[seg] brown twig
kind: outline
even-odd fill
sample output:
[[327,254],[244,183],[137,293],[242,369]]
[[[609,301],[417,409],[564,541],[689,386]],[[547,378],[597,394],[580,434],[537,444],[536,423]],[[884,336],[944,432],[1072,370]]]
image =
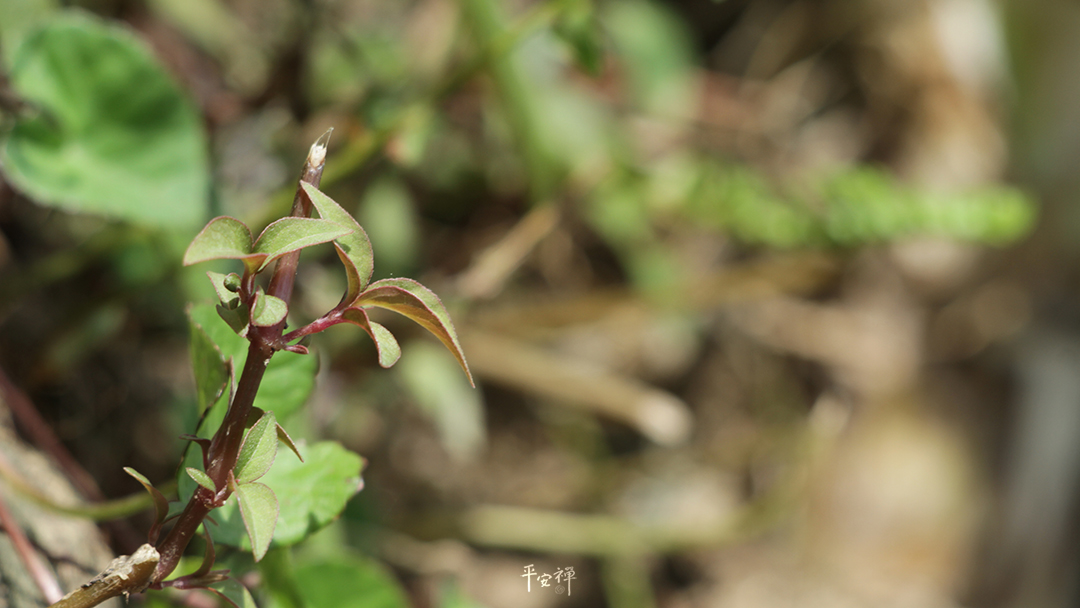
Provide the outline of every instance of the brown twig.
[[[229,475],[236,465],[245,426],[261,381],[271,357],[282,344],[283,322],[273,327],[252,329],[249,334],[250,344],[246,361],[233,398],[225,417],[209,448],[207,474],[217,487],[226,489],[218,495],[202,487],[198,488],[173,527],[158,547],[161,557],[153,574],[153,582],[160,582],[174,570],[187,546],[208,513],[228,498]],[[279,298],[289,305],[300,251],[282,257],[277,264],[267,293]],[[318,186],[325,165],[326,145],[330,134],[329,130],[313,145],[306,161],[300,181]],[[311,206],[299,185],[293,207],[293,216],[306,217],[311,214]]]
[[[90,503],[104,504],[108,502],[93,478],[63,444],[26,394],[10,380],[0,367],[0,397],[6,404],[18,426],[36,448],[48,455],[72,484],[83,499]],[[129,522],[122,521],[111,521],[104,524],[122,546],[129,549],[136,547],[140,544],[139,536]]]
[[6,403],[19,427],[35,447],[49,455],[80,494],[86,499],[92,501],[101,501],[105,498],[91,475],[85,470],[65,447],[28,397],[9,378],[0,368],[0,395]]
[[113,560],[107,568],[90,581],[52,604],[49,608],[90,608],[116,596],[142,592],[148,585],[149,577],[158,562],[158,553],[150,544],[144,544],[130,556],[122,556]]
[[53,573],[43,565],[29,540],[12,515],[0,493],[0,523],[7,534],[21,560],[24,564],[46,601],[50,604],[59,600],[63,594]]

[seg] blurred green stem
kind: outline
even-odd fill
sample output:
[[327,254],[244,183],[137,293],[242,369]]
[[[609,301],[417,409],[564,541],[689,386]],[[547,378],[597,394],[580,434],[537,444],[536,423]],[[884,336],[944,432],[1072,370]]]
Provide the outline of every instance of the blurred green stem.
[[[152,498],[144,490],[123,498],[113,500],[81,504],[70,506],[58,504],[40,492],[14,471],[5,460],[0,459],[0,478],[13,490],[30,501],[50,511],[70,516],[90,519],[96,521],[106,521],[129,517],[152,507]],[[162,485],[162,490],[167,493],[175,490],[175,481]]]
[[631,556],[652,553],[671,553],[704,548],[724,546],[743,541],[768,529],[788,513],[795,501],[789,492],[778,491],[775,495],[764,497],[743,507],[724,520],[706,525],[677,522],[663,522],[644,524],[611,515],[586,515],[538,509],[489,505],[472,508],[457,519],[462,539],[476,545],[546,553],[569,553],[600,556]]

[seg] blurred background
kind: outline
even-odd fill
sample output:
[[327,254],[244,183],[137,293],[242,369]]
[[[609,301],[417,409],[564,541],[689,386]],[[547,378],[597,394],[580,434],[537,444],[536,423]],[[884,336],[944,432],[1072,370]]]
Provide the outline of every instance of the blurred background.
[[[1080,600],[1080,297],[1075,282],[1080,265],[1080,115],[1080,3],[1057,0],[87,0],[0,0],[0,127],[7,139],[0,172],[0,365],[6,401],[23,394],[108,498],[141,490],[121,469],[131,465],[157,483],[174,477],[195,402],[184,306],[214,299],[203,268],[180,268],[179,257],[202,223],[229,214],[259,228],[287,211],[308,146],[333,126],[323,190],[356,215],[374,242],[376,277],[413,276],[442,296],[455,321],[478,388],[472,389],[452,358],[430,335],[392,316],[379,317],[403,342],[399,365],[382,371],[366,333],[344,326],[315,337],[319,375],[306,408],[283,423],[297,437],[333,439],[366,458],[365,486],[338,521],[290,552],[301,578],[311,560],[364,564],[401,590],[358,605],[651,608],[1073,606]],[[331,247],[304,252],[291,324],[307,322],[337,304],[346,281]],[[295,606],[270,573],[225,552],[262,606]],[[79,32],[110,28],[116,38],[84,48],[48,32],[60,23]],[[41,106],[80,128],[62,136],[20,120]],[[525,575],[575,569],[567,594]],[[154,605],[207,605],[209,595],[150,598]],[[103,528],[113,554],[130,551],[123,530]],[[138,515],[126,527],[144,535],[150,518]]]

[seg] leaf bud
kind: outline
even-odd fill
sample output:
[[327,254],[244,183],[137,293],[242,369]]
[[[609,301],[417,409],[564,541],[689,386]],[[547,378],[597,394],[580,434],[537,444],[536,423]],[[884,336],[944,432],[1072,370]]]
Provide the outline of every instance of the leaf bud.
[[229,291],[235,293],[239,292],[241,285],[241,278],[235,273],[229,273],[224,280],[224,287]]

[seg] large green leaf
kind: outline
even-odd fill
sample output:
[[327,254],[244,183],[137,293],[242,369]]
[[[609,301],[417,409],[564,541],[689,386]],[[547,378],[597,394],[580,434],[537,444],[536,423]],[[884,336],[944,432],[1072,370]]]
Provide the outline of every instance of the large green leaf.
[[465,594],[458,583],[452,579],[444,583],[441,587],[440,600],[438,604],[439,608],[484,608],[483,606]]
[[199,115],[142,42],[125,29],[81,13],[69,12],[47,22],[40,30],[28,35],[11,60],[10,82],[17,94],[41,110],[18,117],[7,139],[0,146],[0,161],[8,181],[37,201],[75,211],[94,213],[146,224],[185,229],[196,226],[205,216],[210,188],[205,136]]
[[308,608],[406,608],[410,606],[399,584],[383,566],[370,559],[346,555],[340,555],[335,557],[301,563],[295,570],[295,578],[300,595]]
[[472,384],[472,377],[466,361],[452,322],[443,304],[436,294],[416,281],[402,278],[403,279],[384,279],[371,284],[351,305],[357,308],[372,306],[379,307],[395,311],[409,318],[435,335],[453,354]]
[[[278,458],[268,473],[259,480],[273,489],[279,500],[279,513],[273,546],[287,546],[297,543],[337,518],[347,502],[361,487],[360,473],[364,459],[333,442],[320,442],[309,446],[299,444],[305,462],[292,458]],[[251,547],[239,513],[231,502],[213,513],[215,519],[220,525],[214,529],[214,539],[222,543],[246,549]]]

